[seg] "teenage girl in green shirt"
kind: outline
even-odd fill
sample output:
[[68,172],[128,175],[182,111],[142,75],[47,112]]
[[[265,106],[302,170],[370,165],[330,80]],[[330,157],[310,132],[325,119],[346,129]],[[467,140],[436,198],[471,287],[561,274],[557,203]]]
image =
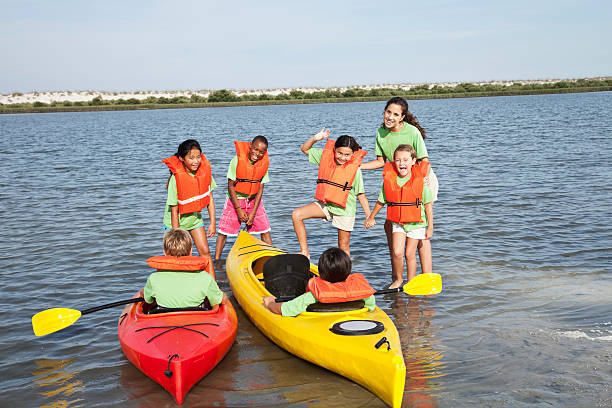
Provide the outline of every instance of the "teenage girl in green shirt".
[[[375,149],[376,159],[361,165],[361,169],[365,170],[383,168],[386,161],[393,161],[394,150],[401,144],[409,144],[416,150],[418,160],[429,161],[427,150],[424,143],[425,131],[418,122],[417,118],[410,113],[407,102],[403,98],[395,97],[388,100],[383,112],[383,122],[376,135],[376,144]],[[422,273],[432,273],[431,243],[429,239],[419,240],[418,249]],[[390,221],[385,221],[384,228],[388,243],[390,257],[393,262],[393,252],[392,225]],[[434,202],[437,198],[437,178],[431,170],[424,183],[432,190],[434,197]],[[400,287],[395,282],[390,287]]]

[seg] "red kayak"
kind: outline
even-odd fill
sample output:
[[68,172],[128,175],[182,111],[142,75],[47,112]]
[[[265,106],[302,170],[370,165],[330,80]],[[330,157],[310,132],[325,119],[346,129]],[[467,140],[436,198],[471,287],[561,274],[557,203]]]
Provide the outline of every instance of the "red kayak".
[[[143,309],[149,306],[143,302],[135,303],[125,307],[120,316],[118,324],[118,335],[122,350],[130,362],[169,392],[175,399],[178,404],[182,403],[187,392],[222,360],[234,342],[237,330],[237,316],[230,302],[225,302],[209,310],[195,311],[179,311],[155,314],[146,314]],[[139,297],[143,295],[141,290],[135,297]]]

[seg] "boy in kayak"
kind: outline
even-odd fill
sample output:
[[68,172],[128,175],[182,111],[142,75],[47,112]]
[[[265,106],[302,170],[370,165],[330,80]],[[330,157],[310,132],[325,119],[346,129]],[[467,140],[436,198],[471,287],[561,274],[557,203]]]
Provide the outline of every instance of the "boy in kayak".
[[309,305],[317,302],[328,303],[346,302],[356,300],[364,300],[366,306],[371,312],[376,308],[375,300],[373,295],[375,291],[360,273],[351,274],[351,261],[349,256],[343,249],[332,247],[323,252],[318,262],[319,277],[312,278],[308,281],[307,292],[287,302],[276,303],[274,296],[267,296],[263,298],[264,305],[274,313],[294,317],[306,311]]
[[193,241],[187,230],[175,228],[168,231],[164,237],[164,256],[155,256],[147,260],[149,266],[159,269],[148,277],[144,290],[144,300],[150,304],[156,302],[159,307],[171,309],[198,307],[203,305],[206,297],[212,306],[225,302],[227,298],[219,288],[213,277],[208,271],[210,271],[209,258],[192,256]]
[[250,143],[235,141],[236,154],[230,162],[227,174],[228,182],[227,196],[219,223],[215,254],[215,260],[219,260],[228,236],[237,236],[240,230],[241,224],[245,222],[247,231],[252,234],[261,234],[261,240],[271,245],[270,224],[262,200],[262,196],[265,183],[269,182],[268,167],[269,167],[268,142],[264,136],[257,135]]

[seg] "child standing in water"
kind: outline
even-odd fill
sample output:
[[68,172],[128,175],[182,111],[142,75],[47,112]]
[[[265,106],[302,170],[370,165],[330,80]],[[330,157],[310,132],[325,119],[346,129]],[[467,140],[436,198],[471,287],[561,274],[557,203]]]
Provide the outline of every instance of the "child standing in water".
[[228,184],[227,196],[219,224],[219,234],[216,241],[215,260],[219,260],[228,236],[237,236],[240,230],[241,223],[245,223],[249,233],[256,234],[261,234],[261,240],[271,245],[270,224],[262,200],[264,186],[269,180],[268,172],[269,160],[267,151],[268,147],[268,141],[264,136],[258,135],[250,143],[234,141],[237,153],[231,161],[227,172]]
[[[415,149],[418,161],[429,161],[428,154],[424,141],[427,134],[416,118],[409,110],[407,101],[400,97],[394,97],[388,100],[383,111],[383,122],[376,134],[375,149],[376,159],[363,164],[361,170],[377,169],[385,166],[385,162],[392,162],[395,149],[401,144],[408,144]],[[418,246],[421,268],[424,273],[432,272],[431,240],[420,240]],[[433,194],[433,200],[437,201],[438,185],[437,177],[431,169],[425,178],[425,183],[430,189]],[[392,259],[392,224],[386,220],[384,227]]]
[[402,144],[397,147],[394,154],[394,161],[385,165],[383,172],[383,184],[376,204],[370,215],[364,222],[365,228],[372,228],[375,224],[374,218],[386,203],[387,205],[387,219],[392,225],[392,244],[390,248],[392,264],[392,277],[393,281],[389,288],[396,288],[403,285],[403,261],[404,255],[407,263],[408,281],[416,276],[416,250],[419,240],[430,239],[433,234],[433,194],[428,186],[424,185],[424,178],[429,170],[429,162],[424,161],[416,165],[417,155],[415,150],[411,145]]
[[293,224],[300,247],[300,253],[310,258],[304,220],[312,218],[322,218],[328,221],[332,221],[332,225],[338,229],[338,247],[343,250],[350,256],[350,235],[354,226],[356,210],[356,200],[358,199],[365,213],[366,217],[370,215],[369,203],[365,195],[362,174],[359,167],[363,158],[368,152],[362,150],[354,138],[346,135],[340,136],[336,142],[328,138],[324,149],[311,148],[315,143],[328,137],[331,130],[323,128],[321,131],[302,144],[301,151],[309,156],[309,161],[314,164],[319,164],[319,169],[315,197],[316,201],[296,209],[292,213]]
[[[212,266],[212,259],[206,237],[213,237],[216,232],[215,209],[212,190],[217,186],[212,176],[210,163],[203,154],[199,144],[196,140],[188,139],[180,144],[175,155],[161,161],[169,167],[171,174],[167,183],[168,191],[163,223],[165,229],[182,228],[189,232],[196,246],[199,256],[209,258]],[[204,207],[208,209],[210,224],[205,234],[204,226],[201,212]]]

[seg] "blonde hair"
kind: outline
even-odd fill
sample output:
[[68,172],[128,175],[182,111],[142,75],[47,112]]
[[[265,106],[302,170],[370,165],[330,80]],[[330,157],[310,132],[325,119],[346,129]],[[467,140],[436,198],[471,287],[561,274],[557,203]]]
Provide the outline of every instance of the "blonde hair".
[[408,144],[401,144],[395,149],[394,154],[394,159],[397,152],[401,151],[405,151],[410,153],[412,158],[415,159],[417,158],[416,150],[410,145]]
[[173,256],[177,257],[182,256],[188,256],[191,254],[193,243],[193,241],[190,235],[186,230],[178,228],[169,230],[164,237],[164,251],[167,256]]

